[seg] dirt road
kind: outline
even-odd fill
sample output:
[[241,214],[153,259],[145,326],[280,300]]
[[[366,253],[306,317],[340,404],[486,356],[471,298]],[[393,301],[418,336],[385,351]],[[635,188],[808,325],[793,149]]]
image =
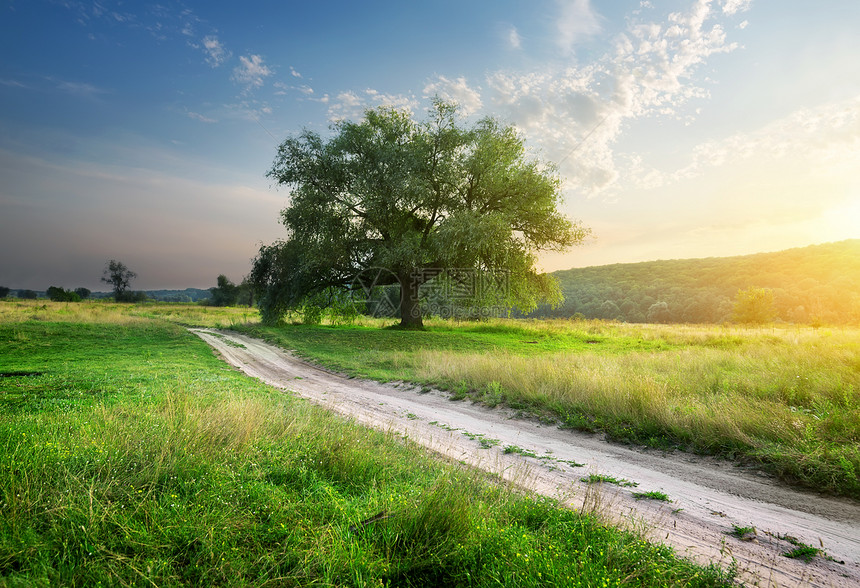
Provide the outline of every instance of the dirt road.
[[[860,587],[860,504],[785,488],[768,477],[726,463],[685,454],[639,450],[608,443],[596,435],[582,434],[516,418],[504,408],[491,409],[463,401],[453,402],[441,392],[422,393],[412,386],[383,384],[339,376],[313,366],[271,345],[229,331],[193,330],[231,365],[266,383],[302,396],[367,426],[397,433],[452,459],[495,473],[521,486],[558,499],[576,508],[597,509],[614,522],[644,530],[650,539],[672,545],[678,553],[701,562],[737,563],[743,581],[750,585],[790,587],[799,586]],[[784,536],[824,550],[828,557],[817,556],[809,564],[782,556],[794,547]],[[591,474],[602,474],[636,483],[636,487],[584,483],[582,478]],[[669,495],[672,503],[634,499],[633,491],[659,491]],[[734,527],[755,527],[755,535],[744,541],[728,535]]]

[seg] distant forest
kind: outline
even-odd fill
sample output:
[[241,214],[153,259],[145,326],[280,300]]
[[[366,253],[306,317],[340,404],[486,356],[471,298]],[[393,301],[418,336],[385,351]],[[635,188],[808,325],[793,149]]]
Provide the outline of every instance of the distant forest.
[[777,321],[808,324],[860,324],[860,239],[774,252],[734,257],[674,260],[589,267],[555,272],[565,298],[563,305],[554,309],[541,305],[530,317],[581,317],[629,322],[700,323],[721,323],[731,321],[738,291],[755,287],[773,291],[773,306]]
[[[140,301],[148,299],[165,302],[199,302],[210,298],[211,294],[210,290],[193,288],[187,288],[183,290],[149,290],[141,293],[145,295]],[[19,298],[32,298],[32,299],[48,297],[48,291],[34,291],[32,290],[0,288],[0,299],[5,295],[13,295]],[[104,299],[112,296],[111,292],[98,291],[89,293],[86,297],[93,299]]]

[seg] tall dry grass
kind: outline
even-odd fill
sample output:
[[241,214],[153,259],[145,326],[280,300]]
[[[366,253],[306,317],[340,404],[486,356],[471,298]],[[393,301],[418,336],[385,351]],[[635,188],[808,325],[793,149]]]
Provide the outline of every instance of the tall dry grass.
[[87,301],[75,303],[49,301],[45,300],[5,300],[0,302],[0,323],[18,323],[30,321],[43,321],[73,323],[86,323],[130,325],[141,324],[147,320],[130,312],[132,305],[97,301]]
[[257,308],[235,307],[211,307],[192,304],[186,304],[151,302],[130,304],[99,300],[88,300],[74,303],[43,300],[8,300],[0,300],[0,323],[16,323],[30,321],[42,321],[72,323],[114,324],[127,326],[144,324],[154,319],[161,319],[184,325],[200,327],[225,327],[257,320],[259,316]]
[[[567,327],[591,329],[609,336],[661,338],[674,348],[652,352],[606,353],[560,352],[528,357],[499,350],[493,353],[468,353],[434,350],[417,351],[396,357],[399,365],[413,369],[417,380],[440,383],[447,388],[468,388],[479,393],[501,390],[503,401],[512,406],[550,414],[575,427],[606,431],[613,438],[656,445],[679,445],[700,451],[762,461],[779,474],[850,494],[860,492],[860,331],[817,332],[809,329],[757,330],[715,327],[592,325]],[[565,325],[551,323],[526,327],[537,329],[560,329]]]

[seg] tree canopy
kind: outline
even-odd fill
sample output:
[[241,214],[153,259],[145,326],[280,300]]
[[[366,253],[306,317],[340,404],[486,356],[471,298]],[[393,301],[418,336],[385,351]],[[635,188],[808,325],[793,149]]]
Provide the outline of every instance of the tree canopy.
[[268,177],[290,189],[290,202],[280,215],[288,237],[271,245],[261,247],[250,276],[258,292],[264,320],[275,321],[287,310],[297,308],[313,297],[335,301],[337,289],[351,289],[371,270],[375,286],[399,284],[401,325],[409,327],[422,325],[421,288],[431,283],[459,286],[464,297],[485,303],[489,300],[525,311],[535,308],[538,301],[561,302],[561,294],[555,279],[535,270],[536,251],[564,250],[581,241],[589,230],[558,212],[561,197],[560,182],[553,168],[528,157],[523,141],[513,128],[488,117],[467,128],[462,127],[455,105],[436,100],[426,121],[417,122],[405,111],[385,107],[366,111],[361,122],[343,121],[335,124],[328,140],[309,130],[282,142]]
[[56,286],[52,286],[47,289],[46,294],[50,300],[60,302],[81,302],[81,296],[74,291],[68,290]]
[[231,306],[236,304],[238,300],[240,292],[240,287],[236,285],[222,274],[216,278],[217,286],[209,289],[211,296],[211,303],[215,306]]
[[751,287],[743,290],[740,290],[736,293],[733,312],[735,322],[750,324],[760,324],[772,322],[776,315],[774,304],[774,293],[771,289]]

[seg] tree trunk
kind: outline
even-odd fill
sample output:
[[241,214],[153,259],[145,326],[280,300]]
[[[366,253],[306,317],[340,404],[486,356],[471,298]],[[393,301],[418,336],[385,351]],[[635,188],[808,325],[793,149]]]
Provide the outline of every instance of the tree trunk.
[[401,297],[400,302],[401,323],[400,324],[401,328],[418,329],[423,328],[423,322],[422,318],[418,292],[419,284],[414,273],[409,271],[399,272],[398,278],[400,282]]

